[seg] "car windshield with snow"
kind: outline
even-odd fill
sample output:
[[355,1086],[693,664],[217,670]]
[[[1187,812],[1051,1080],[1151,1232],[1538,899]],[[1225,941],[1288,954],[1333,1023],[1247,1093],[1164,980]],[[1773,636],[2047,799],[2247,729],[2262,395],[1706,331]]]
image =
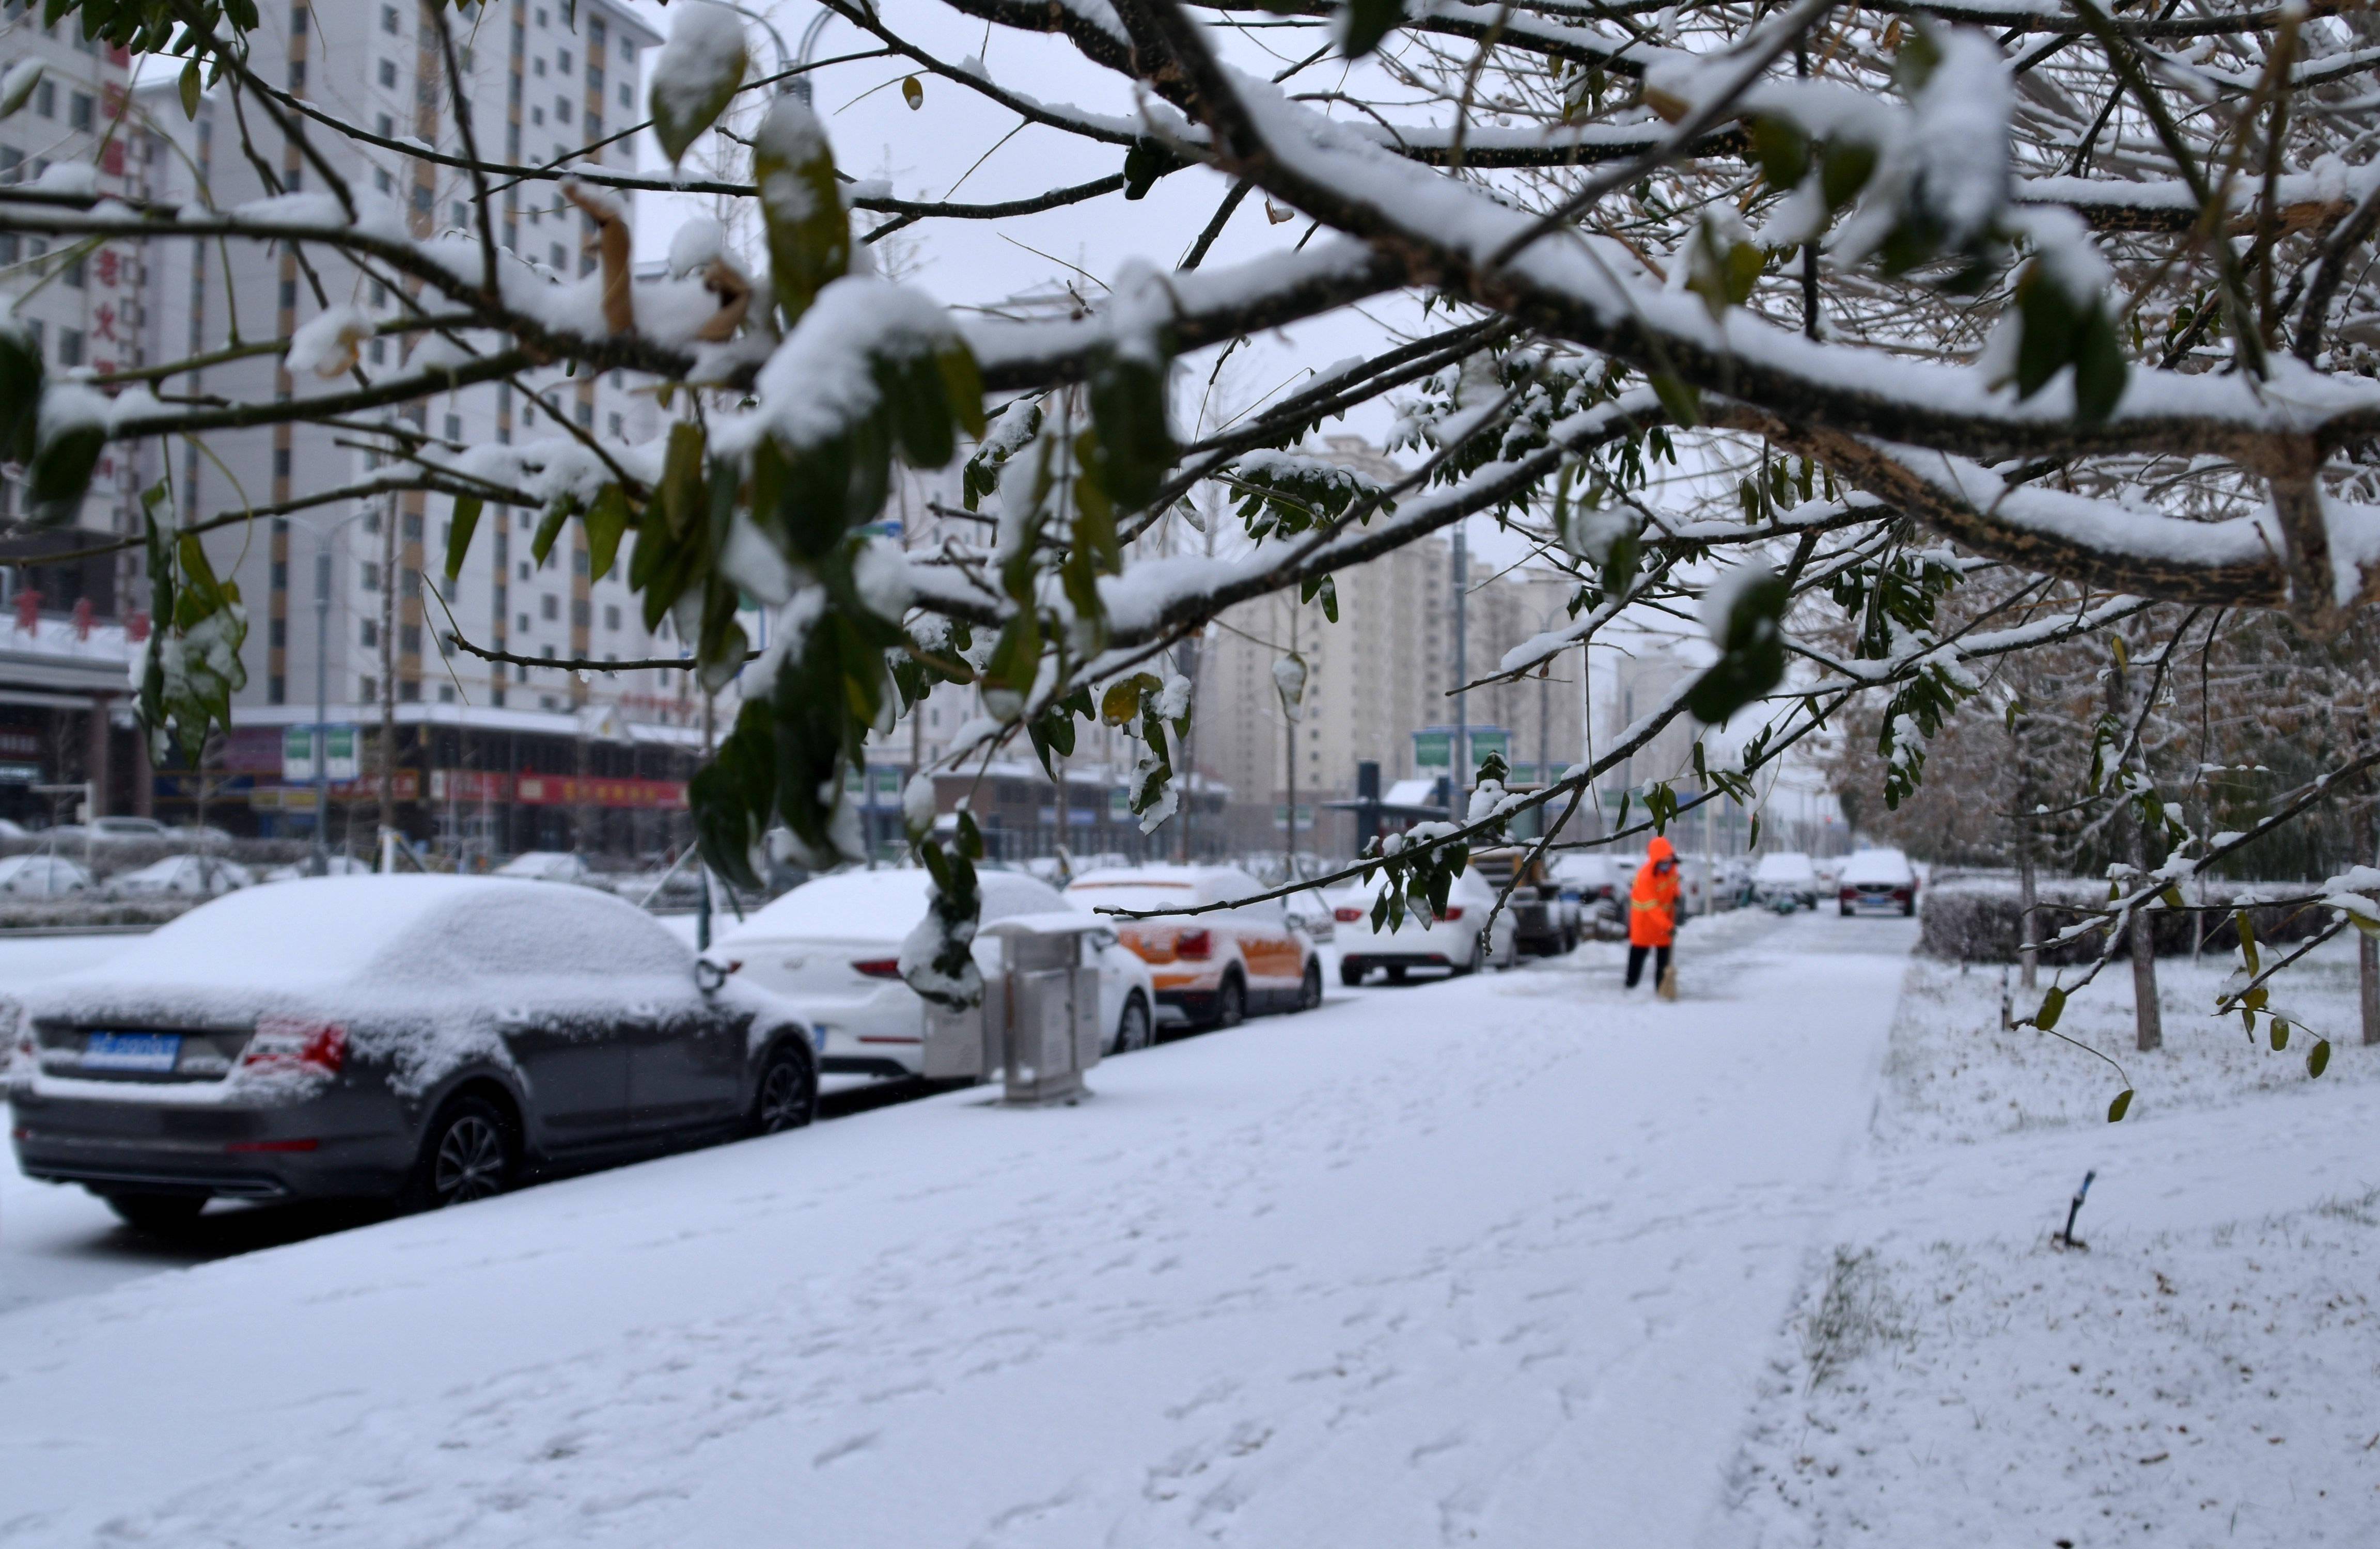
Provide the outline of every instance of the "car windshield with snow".
[[603,893],[501,880],[429,877],[312,878],[236,892],[195,910],[95,966],[46,980],[22,998],[7,1082],[17,1156],[29,1176],[88,1186],[136,1224],[167,1225],[196,1214],[208,1198],[379,1197],[430,1207],[480,1197],[541,1170],[585,1164],[743,1131],[768,1131],[807,1122],[815,1103],[815,1064],[806,1028],[773,998],[705,962],[650,916]]

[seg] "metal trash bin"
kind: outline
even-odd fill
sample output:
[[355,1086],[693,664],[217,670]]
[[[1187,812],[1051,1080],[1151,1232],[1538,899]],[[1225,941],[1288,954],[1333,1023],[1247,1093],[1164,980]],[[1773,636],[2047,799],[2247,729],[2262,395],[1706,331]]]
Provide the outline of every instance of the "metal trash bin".
[[1104,921],[1069,912],[1014,916],[987,924],[978,931],[978,943],[996,945],[999,962],[984,964],[985,994],[979,1006],[955,1011],[930,1006],[927,1011],[923,1074],[930,1079],[1002,1079],[1005,1103],[1026,1106],[1072,1101],[1084,1095],[1083,1074],[1098,1062],[1103,1050],[1099,968],[1088,937],[1106,928]]

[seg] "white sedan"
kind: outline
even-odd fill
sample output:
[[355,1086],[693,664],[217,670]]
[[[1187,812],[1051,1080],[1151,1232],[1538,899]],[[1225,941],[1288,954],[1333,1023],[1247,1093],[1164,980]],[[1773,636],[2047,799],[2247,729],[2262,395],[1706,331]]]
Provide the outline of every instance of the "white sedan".
[[1500,969],[1509,969],[1517,962],[1516,924],[1511,908],[1496,911],[1497,890],[1477,870],[1466,869],[1451,887],[1444,914],[1433,922],[1409,908],[1395,930],[1374,930],[1370,911],[1387,877],[1377,876],[1372,884],[1347,889],[1334,896],[1334,921],[1342,985],[1357,986],[1373,968],[1383,970],[1390,983],[1402,983],[1415,968],[1439,969],[1456,975],[1473,973],[1491,962]]
[[[737,962],[741,978],[794,1000],[810,1021],[822,1072],[901,1077],[923,1073],[926,1004],[901,977],[898,959],[905,940],[925,917],[930,877],[918,868],[847,871],[811,879],[777,899],[713,943],[711,958]],[[1110,1053],[1143,1048],[1150,1042],[1155,1001],[1147,965],[1104,929],[1087,935],[1099,955],[1101,1025],[1110,1029]],[[1054,889],[1022,872],[980,872],[981,921],[1068,912],[1068,903]],[[998,942],[984,938],[976,944],[978,962],[988,969],[997,965]]]
[[174,856],[109,879],[103,891],[111,899],[184,897],[211,899],[252,884],[254,877],[247,867],[232,862],[201,855]]
[[92,884],[91,877],[77,862],[35,853],[0,859],[0,894],[15,897],[48,898],[71,896],[87,891]]

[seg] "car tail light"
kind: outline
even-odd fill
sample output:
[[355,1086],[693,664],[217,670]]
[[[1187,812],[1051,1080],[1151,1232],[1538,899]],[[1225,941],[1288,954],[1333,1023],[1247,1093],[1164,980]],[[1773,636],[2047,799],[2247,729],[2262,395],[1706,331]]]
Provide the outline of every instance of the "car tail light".
[[1459,905],[1449,905],[1439,916],[1442,922],[1458,922],[1463,917],[1464,906]]
[[1913,889],[1904,887],[1893,889],[1892,897],[1896,902],[1906,902],[1912,899]]
[[1366,912],[1361,909],[1354,907],[1341,907],[1333,910],[1333,918],[1340,923],[1354,923],[1366,918]]
[[1840,901],[1846,902],[1855,902],[1858,895],[1856,889],[1849,886],[1843,886],[1840,890]]
[[897,957],[854,961],[851,967],[861,975],[876,979],[892,980],[900,978],[899,962]]
[[346,1031],[343,1025],[290,1018],[261,1019],[242,1058],[242,1066],[249,1069],[298,1069],[334,1075],[343,1069],[347,1041]]
[[1179,957],[1188,959],[1204,959],[1210,956],[1212,950],[1212,933],[1204,927],[1179,931],[1174,939],[1174,952]]

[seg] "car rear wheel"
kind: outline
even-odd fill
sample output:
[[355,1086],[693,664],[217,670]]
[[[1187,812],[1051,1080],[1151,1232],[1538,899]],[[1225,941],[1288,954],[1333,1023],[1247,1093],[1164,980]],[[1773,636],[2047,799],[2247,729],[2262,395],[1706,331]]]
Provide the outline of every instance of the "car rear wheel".
[[1353,987],[1360,985],[1366,973],[1366,966],[1358,960],[1344,960],[1340,966],[1340,976],[1343,986]]
[[1483,942],[1475,935],[1469,956],[1464,962],[1452,967],[1451,971],[1454,976],[1474,974],[1485,965],[1485,948]]
[[448,1103],[430,1126],[421,1153],[401,1201],[410,1210],[433,1210],[491,1197],[511,1187],[517,1161],[512,1131],[504,1115],[484,1098],[466,1095]]
[[127,1225],[143,1232],[166,1233],[186,1228],[195,1221],[208,1202],[205,1195],[116,1193],[106,1196],[106,1204]]
[[1310,1010],[1320,1006],[1323,998],[1323,979],[1318,961],[1309,961],[1305,969],[1298,999],[1294,1009],[1299,1011]]
[[1402,985],[1408,981],[1408,965],[1398,963],[1390,965],[1387,969],[1388,981],[1393,985]]
[[1119,1054],[1144,1049],[1149,1046],[1151,1031],[1150,1015],[1148,1005],[1136,989],[1129,997],[1120,1017],[1112,1051]]
[[1220,1028],[1236,1027],[1245,1020],[1246,1008],[1245,982],[1235,974],[1226,975],[1219,991],[1213,1025]]
[[782,1044],[772,1050],[759,1076],[748,1128],[753,1136],[771,1134],[808,1125],[816,1115],[817,1084],[808,1060],[792,1046]]

